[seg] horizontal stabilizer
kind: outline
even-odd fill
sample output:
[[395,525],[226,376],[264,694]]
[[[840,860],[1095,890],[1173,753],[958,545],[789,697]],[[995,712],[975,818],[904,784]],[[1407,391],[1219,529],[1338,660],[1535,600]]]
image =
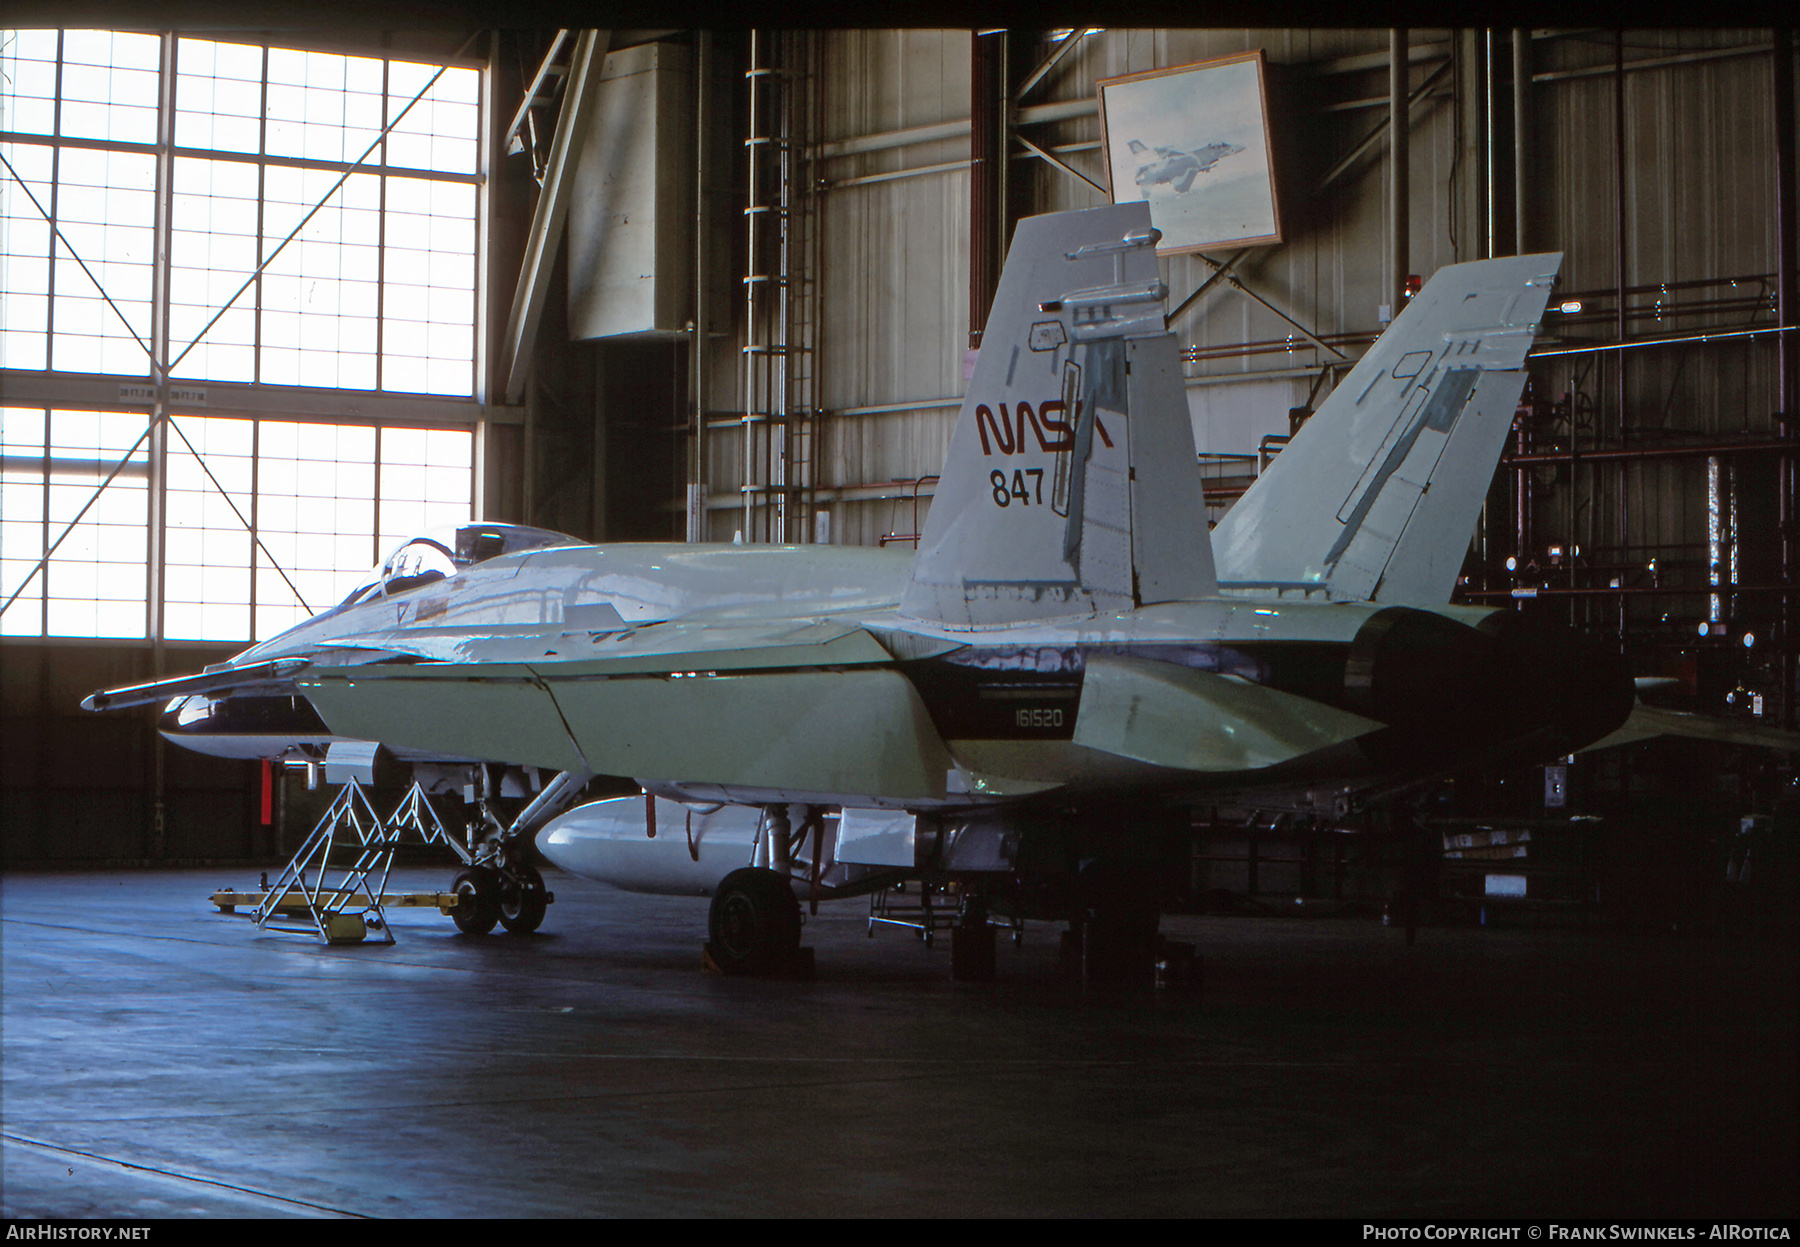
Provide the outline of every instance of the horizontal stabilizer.
[[1777,749],[1792,753],[1800,752],[1800,732],[1735,718],[1698,714],[1645,705],[1640,702],[1634,705],[1628,720],[1617,730],[1579,752],[1585,752],[1638,742],[1661,736],[1674,736]]
[[1088,658],[1074,736],[1075,744],[1156,765],[1201,772],[1232,772],[1272,766],[1379,730],[1382,724],[1305,698],[1224,676],[1156,661],[1095,655]]
[[1222,520],[1213,534],[1221,590],[1261,595],[1288,592],[1322,594],[1330,600],[1433,606],[1449,602],[1525,380],[1523,367],[1561,262],[1560,253],[1471,262],[1441,268]]

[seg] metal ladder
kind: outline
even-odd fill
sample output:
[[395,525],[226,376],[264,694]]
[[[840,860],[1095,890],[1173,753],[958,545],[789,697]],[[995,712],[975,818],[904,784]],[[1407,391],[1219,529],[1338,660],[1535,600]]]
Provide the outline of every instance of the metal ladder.
[[819,40],[810,32],[751,31],[749,67],[746,71],[749,135],[745,140],[749,205],[745,208],[748,273],[743,277],[747,342],[743,348],[743,396],[741,464],[741,530],[744,541],[782,544],[814,538],[807,525],[816,484],[816,357],[818,318],[815,276],[819,245],[818,201],[807,145],[818,128]]

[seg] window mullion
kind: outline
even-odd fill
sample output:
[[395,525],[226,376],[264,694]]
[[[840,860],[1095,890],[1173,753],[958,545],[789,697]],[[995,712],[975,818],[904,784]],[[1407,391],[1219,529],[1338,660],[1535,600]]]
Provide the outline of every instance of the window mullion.
[[266,223],[267,175],[266,154],[267,150],[269,49],[266,45],[262,48],[261,69],[258,150],[255,261],[257,266],[255,276],[253,326],[253,379],[258,385],[262,382],[264,286],[263,267]]
[[151,268],[152,306],[150,377],[159,392],[159,399],[166,403],[167,373],[170,345],[170,261],[172,246],[172,203],[174,118],[176,58],[176,37],[166,31],[162,36],[160,63]]
[[[387,239],[387,204],[388,178],[384,173],[379,179],[377,256],[375,338],[375,387],[378,392],[384,387],[383,365],[384,361],[383,342],[385,315],[385,279]],[[381,163],[384,167],[389,163],[388,112],[391,103],[390,88],[391,61],[384,59],[382,63],[382,110]]]
[[260,560],[260,524],[259,505],[261,489],[260,470],[260,440],[261,420],[252,420],[251,427],[250,481],[250,531],[248,601],[248,630],[245,636],[253,643],[258,639],[257,624],[258,578]]
[[40,556],[44,561],[38,574],[41,594],[40,611],[40,635],[48,637],[48,610],[50,602],[50,581],[52,569],[48,554],[50,546],[51,512],[51,448],[52,444],[51,425],[54,412],[45,408],[43,426],[44,433],[42,466],[43,476],[42,529],[40,544]]
[[372,525],[373,564],[378,565],[382,562],[382,530],[381,515],[383,451],[382,446],[382,427],[377,425],[374,431]]
[[45,369],[55,369],[54,351],[56,316],[56,281],[58,265],[59,213],[58,195],[61,177],[61,153],[60,130],[62,94],[63,34],[59,29],[57,37],[57,50],[53,107],[50,184],[48,218],[49,236],[47,240],[49,266],[46,284],[46,322]]
[[157,140],[151,268],[151,311],[150,376],[156,392],[154,412],[155,430],[150,440],[147,559],[146,629],[152,643],[153,673],[158,679],[163,675],[166,607],[168,428],[169,421],[168,390],[170,272],[176,36],[168,30],[162,33],[159,66]]

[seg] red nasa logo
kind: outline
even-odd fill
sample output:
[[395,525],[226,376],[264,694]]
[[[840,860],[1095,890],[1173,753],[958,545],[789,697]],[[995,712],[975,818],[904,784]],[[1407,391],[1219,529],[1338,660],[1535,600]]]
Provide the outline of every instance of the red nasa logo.
[[[1010,414],[1006,403],[998,403],[999,416],[986,404],[978,404],[975,415],[984,456],[1009,455],[1026,453],[1029,448],[1027,437],[1028,427],[1039,449],[1047,454],[1073,449],[1073,432],[1070,421],[1062,418],[1067,406],[1061,399],[1040,403],[1035,411],[1029,402],[1017,402]],[[1110,448],[1113,443],[1103,424],[1096,419],[1095,427],[1105,445]],[[1075,420],[1080,419],[1080,406],[1076,404]]]

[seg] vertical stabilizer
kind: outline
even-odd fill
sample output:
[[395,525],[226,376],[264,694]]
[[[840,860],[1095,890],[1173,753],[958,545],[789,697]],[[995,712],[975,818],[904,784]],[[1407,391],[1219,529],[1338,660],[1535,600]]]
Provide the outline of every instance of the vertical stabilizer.
[[954,625],[979,626],[1126,609],[1143,604],[1208,596],[1216,591],[1195,451],[1174,338],[1163,330],[1165,287],[1159,277],[1147,205],[1139,203],[1025,219],[1018,225],[901,609],[907,615]]
[[1525,379],[1524,360],[1534,338],[1562,257],[1546,254],[1463,263],[1440,269],[1217,527],[1213,535],[1221,590],[1228,592],[1322,594],[1332,600],[1439,606],[1449,601]]

